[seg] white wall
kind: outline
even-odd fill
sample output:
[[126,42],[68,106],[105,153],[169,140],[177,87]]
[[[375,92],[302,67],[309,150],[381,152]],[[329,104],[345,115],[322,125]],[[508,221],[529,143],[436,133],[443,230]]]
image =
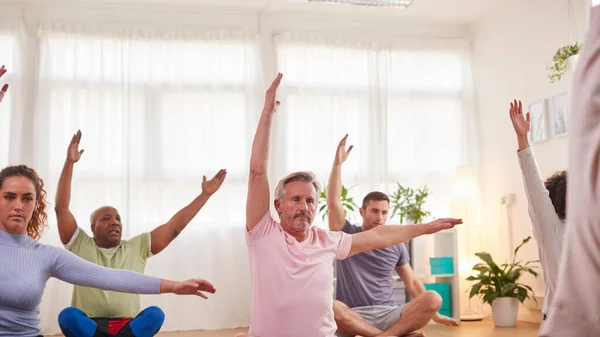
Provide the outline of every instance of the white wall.
[[[474,75],[480,142],[479,182],[482,190],[482,225],[484,229],[483,248],[501,261],[508,257],[509,247],[507,214],[500,202],[502,195],[509,193],[516,193],[516,203],[513,207],[513,245],[518,245],[523,238],[532,234],[531,225],[527,212],[527,204],[516,154],[517,147],[516,138],[508,116],[509,101],[513,99],[521,99],[525,105],[540,98],[550,98],[554,95],[569,90],[571,79],[570,73],[561,81],[553,84],[549,82],[547,68],[556,50],[565,44],[583,40],[583,36],[587,26],[587,12],[584,8],[589,2],[585,0],[572,0],[572,15],[568,21],[568,0],[528,0],[515,2],[510,6],[487,17],[473,25]],[[567,169],[567,138],[563,137],[532,145],[542,176],[546,177],[556,170]],[[523,259],[538,259],[537,245],[530,243],[518,255]],[[536,280],[529,280],[537,295],[543,295],[543,283],[541,277]]]

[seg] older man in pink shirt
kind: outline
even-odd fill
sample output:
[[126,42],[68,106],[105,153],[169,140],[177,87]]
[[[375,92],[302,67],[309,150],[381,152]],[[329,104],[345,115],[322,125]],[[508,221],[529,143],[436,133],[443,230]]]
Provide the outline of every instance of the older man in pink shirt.
[[439,219],[430,223],[406,226],[383,226],[373,230],[352,235],[341,232],[331,232],[315,227],[311,227],[316,211],[320,187],[314,175],[309,172],[292,173],[280,181],[276,187],[274,205],[281,222],[273,219],[269,211],[270,193],[267,175],[268,157],[272,119],[279,105],[275,95],[282,78],[280,73],[266,93],[265,104],[254,139],[250,164],[249,186],[246,211],[247,243],[250,258],[252,291],[253,298],[249,334],[259,337],[335,337],[336,325],[333,315],[333,262],[362,252],[391,246],[424,234],[429,234],[453,227],[463,221],[459,219]]

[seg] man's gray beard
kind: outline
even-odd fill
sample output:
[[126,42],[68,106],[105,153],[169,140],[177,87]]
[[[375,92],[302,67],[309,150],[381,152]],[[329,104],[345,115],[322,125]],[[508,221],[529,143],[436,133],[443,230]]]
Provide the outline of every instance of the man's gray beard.
[[300,225],[297,225],[294,220],[292,223],[292,227],[296,230],[298,231],[302,231],[305,230],[311,226],[311,224],[309,223],[305,225],[304,224]]

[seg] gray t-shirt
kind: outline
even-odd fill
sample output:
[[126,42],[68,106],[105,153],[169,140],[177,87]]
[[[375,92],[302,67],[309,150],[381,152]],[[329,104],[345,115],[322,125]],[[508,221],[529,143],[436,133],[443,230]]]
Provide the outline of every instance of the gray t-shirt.
[[[366,306],[381,305],[391,306],[395,305],[393,298],[393,281],[392,277],[395,272],[395,267],[405,265],[409,260],[409,255],[404,244],[402,243],[387,248],[374,250],[357,254],[344,260],[340,260],[336,261],[336,299],[346,304],[351,308]],[[362,227],[353,225],[347,221],[341,231],[350,234],[354,234],[362,231]]]

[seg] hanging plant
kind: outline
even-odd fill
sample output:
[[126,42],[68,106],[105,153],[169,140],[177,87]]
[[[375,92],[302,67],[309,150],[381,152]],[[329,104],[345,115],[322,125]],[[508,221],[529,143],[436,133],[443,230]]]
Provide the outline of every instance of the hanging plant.
[[553,57],[553,66],[547,68],[550,72],[549,77],[551,83],[555,83],[555,82],[560,80],[567,70],[567,59],[572,56],[578,54],[581,48],[581,44],[577,41],[575,44],[569,45],[564,46],[558,49]]

